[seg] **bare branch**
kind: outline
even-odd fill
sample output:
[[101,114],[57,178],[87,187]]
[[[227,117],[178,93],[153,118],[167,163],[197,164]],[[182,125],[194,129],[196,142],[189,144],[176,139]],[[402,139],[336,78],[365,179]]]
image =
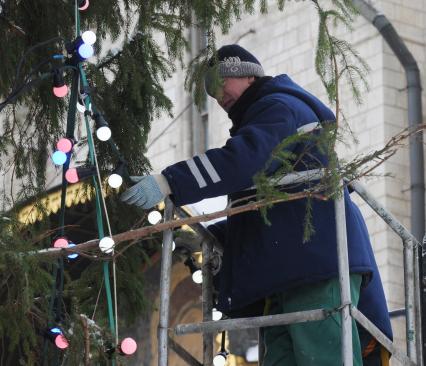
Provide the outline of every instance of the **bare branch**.
[[[132,230],[117,234],[112,237],[116,245],[125,241],[139,239],[162,231],[196,223],[209,221],[220,217],[231,216],[245,212],[257,210],[265,206],[286,201],[291,201],[309,197],[313,197],[323,200],[325,197],[309,192],[298,192],[300,193],[290,194],[284,198],[268,200],[263,200],[247,204],[242,206],[230,208],[212,213],[192,217],[183,219],[174,220],[143,228]],[[71,248],[52,248],[29,252],[24,254],[35,255],[39,255],[55,257],[63,255],[68,255],[72,253],[80,253],[89,250],[97,249],[100,239],[93,239],[79,244]]]
[[0,15],[0,19],[4,20],[12,29],[24,36],[26,36],[26,35],[25,31],[3,15],[1,13]]

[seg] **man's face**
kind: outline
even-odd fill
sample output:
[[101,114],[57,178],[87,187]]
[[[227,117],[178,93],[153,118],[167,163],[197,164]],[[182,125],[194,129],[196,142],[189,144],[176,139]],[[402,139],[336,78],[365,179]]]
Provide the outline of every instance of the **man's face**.
[[230,109],[244,92],[253,82],[256,79],[253,77],[225,77],[221,86],[215,94],[214,98],[215,98],[220,106],[228,113]]

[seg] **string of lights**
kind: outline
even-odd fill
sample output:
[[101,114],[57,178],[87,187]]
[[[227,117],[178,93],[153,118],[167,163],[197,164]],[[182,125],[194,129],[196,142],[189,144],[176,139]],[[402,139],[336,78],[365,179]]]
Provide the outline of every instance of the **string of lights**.
[[229,353],[228,352],[225,347],[226,333],[225,331],[222,331],[221,336],[221,346],[220,350],[213,359],[213,365],[216,366],[225,366],[226,364],[227,358]]
[[[76,8],[76,39],[65,46],[69,57],[66,61],[66,65],[72,66],[75,76],[71,87],[70,106],[67,121],[67,131],[66,136],[59,139],[56,144],[56,148],[52,155],[52,161],[55,165],[63,167],[61,206],[60,217],[64,228],[66,189],[67,184],[72,184],[92,176],[95,192],[97,225],[100,239],[99,248],[105,254],[114,254],[114,243],[107,210],[102,190],[102,183],[89,121],[90,116],[95,122],[96,135],[100,141],[108,141],[114,153],[119,158],[119,163],[107,180],[109,185],[114,188],[120,187],[124,176],[128,175],[126,162],[111,138],[111,131],[103,115],[97,111],[91,100],[88,83],[81,63],[93,55],[93,45],[96,40],[96,35],[90,31],[83,32],[80,36],[80,24],[79,13]],[[104,281],[107,297],[108,313],[111,333],[115,335],[115,344],[104,351],[112,357],[115,352],[124,355],[131,355],[137,350],[137,344],[132,338],[126,337],[119,345],[118,338],[118,318],[115,261],[113,257],[114,304],[115,318],[112,309],[111,288],[109,278],[109,262],[104,260]],[[84,115],[89,151],[90,165],[70,167],[70,163],[76,142],[74,138],[75,116],[76,109]],[[56,282],[51,299],[51,309],[56,300],[56,313],[55,320],[61,322],[60,309],[58,296],[62,294],[64,273],[63,258],[59,258],[59,265],[55,267],[54,274]],[[68,95],[69,89],[64,81],[63,68],[57,67],[52,69],[50,74],[53,78],[53,94],[60,99]],[[68,347],[68,342],[60,326],[50,326],[45,335],[47,339],[53,340],[57,348],[63,350]],[[68,248],[76,245],[66,237],[63,229],[60,236],[53,241],[53,248]],[[88,9],[89,0],[77,0],[76,5],[80,11]],[[104,236],[102,208],[106,219],[109,236]],[[67,256],[69,260],[74,260],[79,256],[76,252]],[[81,93],[80,84],[85,92]],[[115,364],[114,358],[111,363]],[[11,98],[6,101],[10,102]]]

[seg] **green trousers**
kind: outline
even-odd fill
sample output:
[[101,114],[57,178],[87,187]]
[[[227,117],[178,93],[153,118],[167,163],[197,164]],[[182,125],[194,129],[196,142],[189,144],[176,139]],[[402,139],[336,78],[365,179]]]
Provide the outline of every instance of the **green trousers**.
[[[271,327],[267,327],[263,329],[265,350],[263,366],[342,366],[341,345],[341,324],[340,313],[336,312],[324,320]],[[265,314],[279,314],[323,308],[328,309],[334,309],[340,307],[340,291],[338,279],[331,279],[317,283],[301,286],[286,292],[277,294],[268,299]],[[361,349],[357,328],[354,320],[352,320],[353,344],[353,366],[362,366]],[[352,274],[350,277],[352,305],[358,304],[362,275]]]

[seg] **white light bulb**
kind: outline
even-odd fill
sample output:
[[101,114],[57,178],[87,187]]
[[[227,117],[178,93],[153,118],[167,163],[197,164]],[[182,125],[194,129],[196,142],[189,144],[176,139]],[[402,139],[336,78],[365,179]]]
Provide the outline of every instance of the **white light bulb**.
[[99,243],[99,247],[102,252],[108,254],[112,252],[115,244],[114,240],[110,237],[105,237],[101,239]]
[[111,136],[111,132],[110,128],[106,126],[99,127],[96,131],[97,138],[101,141],[105,141],[109,140]]
[[192,274],[192,278],[193,282],[195,282],[197,284],[201,284],[202,282],[202,272],[200,268],[199,270],[197,270]]
[[220,353],[216,355],[213,360],[213,365],[216,366],[225,366],[226,362],[226,357],[221,353]]
[[162,216],[160,212],[155,210],[153,211],[151,211],[148,215],[148,222],[153,225],[154,225],[160,222],[162,218]]
[[93,45],[96,41],[96,34],[92,31],[85,31],[81,36],[83,42],[89,45]]
[[108,184],[113,188],[119,188],[123,182],[123,178],[118,174],[114,173],[108,177]]
[[253,362],[258,362],[259,351],[258,344],[254,346],[248,348],[246,352],[246,361],[250,363]]
[[82,43],[78,48],[78,52],[79,56],[83,59],[86,59],[92,57],[94,53],[94,50],[92,46],[86,43]]
[[212,311],[212,319],[213,321],[217,321],[221,319],[222,319],[222,314],[223,316],[222,312],[221,312],[215,308],[213,308]]

